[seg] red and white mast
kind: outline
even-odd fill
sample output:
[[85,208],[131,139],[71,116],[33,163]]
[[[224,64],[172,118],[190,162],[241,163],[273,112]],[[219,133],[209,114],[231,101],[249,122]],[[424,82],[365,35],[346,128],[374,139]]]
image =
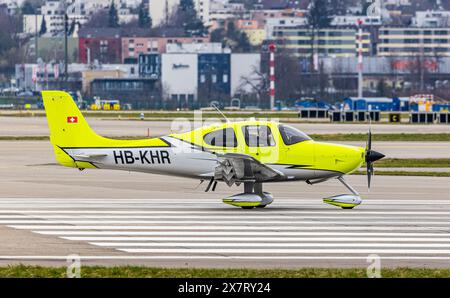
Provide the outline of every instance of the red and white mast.
[[363,32],[362,27],[363,21],[359,19],[358,20],[357,22],[358,26],[358,63],[357,67],[358,73],[358,99],[361,99],[363,96]]
[[270,56],[269,63],[270,68],[269,71],[269,85],[270,103],[270,107],[271,111],[274,108],[275,104],[275,53],[276,47],[275,43],[270,43],[268,47],[269,49]]

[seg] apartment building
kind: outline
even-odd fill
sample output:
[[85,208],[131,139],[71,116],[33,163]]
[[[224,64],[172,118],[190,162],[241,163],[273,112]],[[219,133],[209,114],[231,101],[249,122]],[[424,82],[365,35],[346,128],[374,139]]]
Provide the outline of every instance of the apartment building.
[[[160,25],[165,23],[169,18],[176,10],[180,4],[180,0],[151,0],[149,3],[149,13],[152,20],[154,26]],[[204,24],[208,24],[210,20],[210,6],[211,0],[193,0],[197,15],[198,18],[203,21]]]
[[209,37],[122,37],[122,59],[123,63],[137,63],[139,55],[142,54],[158,53],[160,54],[166,52],[167,45],[176,44],[192,43],[199,44],[203,44],[209,41]]
[[[271,39],[276,40],[279,45],[298,57],[311,56],[312,47],[312,43],[314,39],[314,48],[321,57],[349,57],[357,55],[358,41],[358,35],[356,27],[341,28],[337,27],[325,28],[316,33],[313,39],[311,29],[303,26],[289,27],[279,26],[275,26],[272,34]],[[371,52],[370,49],[371,45],[369,32],[363,31],[363,54],[368,56]]]
[[380,56],[415,56],[419,55],[432,56],[450,56],[450,27],[439,28],[417,27],[381,27],[379,31],[378,54]]

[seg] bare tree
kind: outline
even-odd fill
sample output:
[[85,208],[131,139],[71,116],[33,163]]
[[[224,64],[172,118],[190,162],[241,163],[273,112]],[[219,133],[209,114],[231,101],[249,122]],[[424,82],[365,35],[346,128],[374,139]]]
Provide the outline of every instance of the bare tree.
[[303,83],[308,80],[300,77],[300,66],[299,59],[294,56],[286,49],[280,49],[276,51],[275,62],[276,86],[276,99],[282,100],[286,103],[290,101],[290,100],[294,100],[300,97],[302,92],[302,87],[305,87]]
[[10,15],[5,12],[1,11],[0,16],[0,73],[11,74],[14,72],[15,64],[25,61],[25,52],[26,48],[24,46],[26,40],[22,39],[19,34],[22,30],[22,20],[21,15]]
[[[240,81],[241,82],[237,89],[237,93],[241,95],[241,100],[245,101],[246,105],[255,105],[261,108],[263,102],[267,101],[268,97],[268,86],[269,86],[267,74],[266,74],[256,67],[252,67],[252,76],[241,76]],[[248,90],[250,86],[251,91]],[[254,98],[254,103],[252,102]]]
[[212,101],[218,101],[222,107],[229,105],[231,99],[228,93],[226,93],[219,88],[217,84],[213,82],[212,75],[205,75],[205,81],[199,84],[198,89],[198,99],[200,106],[209,106]]

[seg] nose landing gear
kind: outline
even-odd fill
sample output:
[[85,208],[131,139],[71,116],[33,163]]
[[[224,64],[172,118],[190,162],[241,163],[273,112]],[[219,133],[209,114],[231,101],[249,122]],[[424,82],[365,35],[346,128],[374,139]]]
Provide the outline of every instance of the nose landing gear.
[[326,198],[323,199],[323,202],[332,205],[340,207],[344,209],[352,209],[360,204],[361,204],[362,200],[358,192],[347,183],[341,175],[340,177],[336,178],[348,189],[349,189],[352,194],[346,194],[338,195]]

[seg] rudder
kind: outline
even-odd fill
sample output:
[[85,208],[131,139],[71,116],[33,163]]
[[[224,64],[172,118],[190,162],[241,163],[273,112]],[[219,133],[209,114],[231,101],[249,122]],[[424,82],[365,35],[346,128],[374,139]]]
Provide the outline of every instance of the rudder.
[[42,95],[47,118],[48,125],[50,130],[50,140],[53,145],[60,147],[80,147],[94,144],[101,141],[104,138],[98,135],[91,129],[69,93],[61,91],[42,91]]
[[47,118],[48,125],[50,130],[50,140],[54,148],[55,156],[58,162],[64,166],[82,168],[93,167],[91,163],[83,161],[76,160],[71,154],[72,149],[79,148],[121,148],[144,147],[167,147],[171,145],[160,138],[156,138],[136,140],[119,140],[102,137],[94,132],[90,127],[69,93],[61,91],[42,91],[42,95]]

